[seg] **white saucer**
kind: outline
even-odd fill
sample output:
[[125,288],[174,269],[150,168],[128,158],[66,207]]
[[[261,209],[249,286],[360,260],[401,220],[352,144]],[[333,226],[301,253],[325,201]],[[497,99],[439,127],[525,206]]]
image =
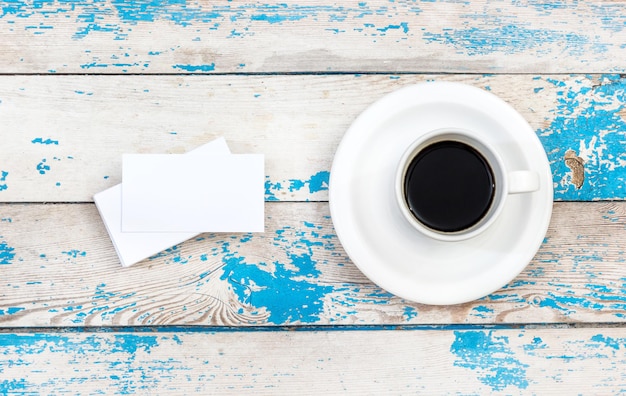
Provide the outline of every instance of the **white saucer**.
[[[329,200],[332,219],[338,236],[346,252],[361,271],[374,282],[391,293],[412,301],[429,304],[457,304],[483,297],[505,285],[518,275],[531,260],[544,239],[551,216],[553,196],[552,176],[548,160],[542,145],[532,129],[520,114],[499,98],[483,90],[463,84],[443,82],[428,82],[399,89],[374,103],[357,118],[346,133],[335,154],[329,185]],[[412,227],[402,215],[394,195],[394,179],[396,168],[405,149],[417,138],[430,131],[446,127],[472,129],[499,151],[508,170],[534,170],[540,175],[540,191],[509,196],[503,211],[491,227],[477,237],[459,242],[444,242],[428,238]]]

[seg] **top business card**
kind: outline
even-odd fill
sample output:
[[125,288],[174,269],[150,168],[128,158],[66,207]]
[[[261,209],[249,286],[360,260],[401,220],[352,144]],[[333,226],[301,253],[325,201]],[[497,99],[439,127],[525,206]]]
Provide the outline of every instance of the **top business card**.
[[124,154],[123,159],[122,204],[122,232],[264,232],[264,156],[259,154],[202,155],[159,154]]

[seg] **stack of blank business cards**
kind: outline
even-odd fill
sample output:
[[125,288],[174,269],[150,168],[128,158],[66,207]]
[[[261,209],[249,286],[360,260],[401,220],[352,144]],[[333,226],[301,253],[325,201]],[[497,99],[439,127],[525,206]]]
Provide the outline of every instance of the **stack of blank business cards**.
[[264,157],[260,154],[231,154],[224,139],[219,138],[185,154],[123,154],[122,183],[94,195],[94,200],[123,266],[129,266],[204,232],[264,232]]

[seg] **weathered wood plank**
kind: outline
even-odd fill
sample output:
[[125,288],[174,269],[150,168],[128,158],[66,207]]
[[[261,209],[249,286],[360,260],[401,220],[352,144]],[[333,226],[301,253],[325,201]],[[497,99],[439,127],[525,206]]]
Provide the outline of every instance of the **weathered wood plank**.
[[574,390],[579,394],[617,394],[626,391],[626,339],[622,328],[591,328],[585,329],[414,331],[257,332],[177,333],[10,333],[0,334],[0,393],[158,394],[167,393],[189,394],[194,393],[240,394],[247,391],[256,394],[332,393],[353,394],[432,394],[434,390],[440,394],[567,394]]
[[621,0],[605,1],[565,1],[550,3],[535,1],[475,1],[469,2],[384,0],[335,2],[317,0],[291,4],[272,1],[257,3],[227,1],[174,1],[147,3],[143,0],[119,1],[114,0],[38,1],[13,0],[4,4],[0,10],[0,26],[3,38],[0,48],[0,73],[162,73],[379,71],[390,72],[528,72],[532,73],[595,72],[625,72],[626,49],[616,37],[624,32],[626,21],[626,2]]
[[334,233],[327,203],[267,203],[266,234],[204,234],[127,269],[121,267],[93,204],[0,204],[0,323],[3,327],[66,326],[187,325],[256,325],[397,324],[619,322],[625,321],[626,270],[624,246],[626,239],[626,203],[556,203],[552,222],[543,245],[526,270],[507,286],[480,300],[456,306],[428,306],[410,303],[395,297],[372,284],[349,260]]
[[460,81],[490,90],[514,106],[529,122],[543,142],[553,169],[556,200],[576,200],[625,199],[626,155],[623,149],[626,132],[626,79],[618,75],[558,76],[506,75],[501,76],[441,75],[327,75],[315,76],[0,76],[0,202],[64,202],[91,201],[93,194],[121,181],[121,154],[125,152],[185,152],[218,136],[225,136],[233,152],[256,152],[266,154],[266,200],[326,200],[329,173],[336,146],[354,118],[370,104],[385,94],[404,85],[430,80]]

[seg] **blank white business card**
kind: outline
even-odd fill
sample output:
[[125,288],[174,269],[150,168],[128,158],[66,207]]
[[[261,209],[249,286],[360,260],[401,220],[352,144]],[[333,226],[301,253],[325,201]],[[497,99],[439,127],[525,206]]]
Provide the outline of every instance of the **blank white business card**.
[[122,232],[264,232],[264,157],[260,154],[208,155],[151,154],[124,154],[123,160],[122,203]]
[[[198,232],[178,233],[141,233],[137,232],[127,233],[122,232],[122,209],[121,205],[122,193],[122,185],[118,184],[94,195],[94,201],[114,246],[122,266],[127,267],[145,259],[195,236]],[[184,155],[200,155],[229,154],[229,149],[224,138],[218,138],[189,152]]]

